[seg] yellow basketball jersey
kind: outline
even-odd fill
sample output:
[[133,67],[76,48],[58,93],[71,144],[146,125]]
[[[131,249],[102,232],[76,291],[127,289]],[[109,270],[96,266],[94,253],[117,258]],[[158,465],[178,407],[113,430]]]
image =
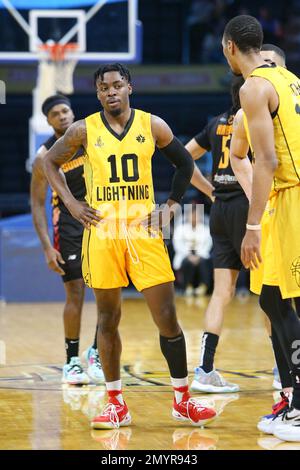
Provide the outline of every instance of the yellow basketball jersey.
[[[299,78],[283,67],[274,66],[257,67],[250,75],[264,78],[272,83],[279,97],[279,106],[276,114],[273,120],[275,144],[275,148],[278,161],[278,165],[274,175],[273,188],[276,191],[300,184],[300,82]],[[249,135],[248,127],[245,118],[246,131]]]
[[132,109],[130,118],[122,134],[118,135],[110,126],[105,117],[103,112],[98,112],[89,116],[85,119],[87,131],[87,145],[84,169],[87,192],[86,198],[89,205],[100,211],[102,216],[109,219],[119,218],[124,219],[130,219],[143,218],[153,210],[155,205],[152,175],[152,158],[155,148],[155,144],[151,130],[151,114],[142,111]]

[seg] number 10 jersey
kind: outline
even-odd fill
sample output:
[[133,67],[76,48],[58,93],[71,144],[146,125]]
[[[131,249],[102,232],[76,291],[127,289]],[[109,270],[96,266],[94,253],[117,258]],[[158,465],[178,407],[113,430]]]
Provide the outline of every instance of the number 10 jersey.
[[152,174],[152,157],[156,148],[151,129],[151,114],[132,108],[130,118],[121,134],[117,134],[111,127],[106,119],[103,111],[90,115],[85,119],[87,131],[87,144],[84,168],[85,179],[87,192],[86,197],[87,203],[92,207],[100,211],[102,216],[106,219],[124,219],[128,220],[145,218],[155,207]]

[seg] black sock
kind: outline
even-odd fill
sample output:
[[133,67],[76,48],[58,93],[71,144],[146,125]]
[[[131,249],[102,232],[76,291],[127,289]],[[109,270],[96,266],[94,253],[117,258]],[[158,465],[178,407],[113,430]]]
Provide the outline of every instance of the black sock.
[[171,377],[174,378],[184,378],[188,376],[187,365],[186,351],[185,338],[182,332],[178,337],[170,338],[164,337],[160,335],[160,342],[161,350],[168,364]]
[[98,326],[96,326],[95,336],[94,338],[94,342],[92,346],[94,349],[97,349],[97,336]]
[[280,342],[276,333],[276,332],[272,326],[272,334],[271,338],[273,347],[273,349],[280,378],[282,386],[282,388],[285,388],[292,387],[292,379],[289,366],[283,351],[281,347]]
[[213,369],[214,362],[214,358],[219,339],[219,336],[215,334],[207,332],[204,332],[202,339],[201,347],[201,351],[200,366],[206,373],[211,372]]
[[67,358],[67,363],[69,363],[72,357],[77,357],[79,353],[79,338],[77,339],[71,339],[65,338],[65,346]]

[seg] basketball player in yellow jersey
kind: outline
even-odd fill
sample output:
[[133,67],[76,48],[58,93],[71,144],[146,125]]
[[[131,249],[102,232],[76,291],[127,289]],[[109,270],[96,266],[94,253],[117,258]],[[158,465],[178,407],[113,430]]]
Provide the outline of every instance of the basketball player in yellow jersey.
[[[273,348],[277,366],[274,370],[274,378],[273,387],[282,389],[281,400],[271,414],[267,414],[261,418],[258,424],[258,429],[269,434],[279,422],[292,394],[292,380],[289,367],[275,330],[270,325],[270,321],[266,315],[266,324]],[[233,125],[234,129],[230,149],[230,158],[233,169],[238,180],[247,194],[250,201],[251,199],[251,192],[253,169],[248,157],[249,145],[249,134],[242,109],[240,109],[235,116]],[[273,256],[270,244],[267,244],[269,233],[270,222],[272,211],[272,206],[274,191],[271,191],[270,197],[265,210],[261,223],[262,231],[261,249],[262,261],[258,269],[251,271],[251,279],[250,288],[255,294],[260,295],[263,283],[264,267],[264,261],[266,257]],[[282,49],[270,44],[263,44],[260,54],[266,63],[275,63],[282,67],[286,67],[285,62],[285,55]],[[300,314],[300,298],[294,299],[298,317]],[[252,159],[255,160],[255,154]]]
[[242,244],[241,256],[245,266],[255,269],[261,261],[260,247],[261,231],[260,223],[273,185],[275,192],[272,217],[270,224],[270,237],[273,248],[273,256],[265,258],[264,283],[260,297],[260,305],[268,316],[277,335],[290,367],[294,391],[291,407],[283,416],[281,424],[275,427],[274,436],[284,440],[300,441],[300,365],[296,350],[300,342],[300,322],[287,297],[300,297],[300,237],[299,209],[300,201],[300,80],[285,68],[266,64],[260,55],[260,51],[263,40],[263,33],[260,23],[253,17],[246,15],[240,15],[229,21],[226,25],[222,41],[224,54],[233,72],[244,75],[245,82],[240,91],[241,106],[244,112],[255,157],[253,172],[252,192],[245,237]]
[[[163,241],[159,233],[148,226],[148,220],[154,208],[154,195],[151,168],[151,159],[156,145],[176,167],[170,196],[167,202],[166,210],[180,200],[189,184],[194,168],[192,158],[184,147],[173,135],[168,125],[161,119],[139,110],[131,109],[129,98],[132,92],[130,72],[123,65],[115,63],[100,67],[95,74],[96,94],[104,110],[73,124],[62,138],[55,143],[45,157],[45,168],[50,184],[60,196],[73,216],[84,224],[85,230],[82,254],[83,260],[83,276],[87,284],[94,289],[98,311],[98,346],[103,367],[109,399],[107,406],[91,423],[93,428],[104,429],[130,425],[131,418],[126,404],[123,400],[120,373],[121,342],[118,329],[121,313],[121,288],[128,284],[128,273],[136,288],[143,292],[154,321],[159,328],[161,350],[167,361],[175,394],[172,412],[174,418],[181,421],[188,421],[195,425],[202,425],[216,416],[215,410],[205,407],[190,397],[188,389],[188,376],[184,336],[176,318],[173,284],[174,277]],[[85,179],[87,187],[87,204],[75,200],[59,172],[59,166],[71,159],[73,154],[82,146],[86,154]]]

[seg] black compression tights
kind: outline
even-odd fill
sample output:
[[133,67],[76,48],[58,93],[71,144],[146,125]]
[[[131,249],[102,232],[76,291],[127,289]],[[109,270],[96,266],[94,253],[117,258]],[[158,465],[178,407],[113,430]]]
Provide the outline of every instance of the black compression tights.
[[268,286],[264,285],[260,297],[260,305],[269,318],[273,329],[274,329],[290,369],[292,375],[292,379],[294,390],[295,401],[294,406],[298,408],[300,407],[300,385],[297,380],[300,376],[300,353],[296,354],[300,346],[300,321],[293,308],[292,307],[292,302],[288,299],[283,300],[278,286]]

